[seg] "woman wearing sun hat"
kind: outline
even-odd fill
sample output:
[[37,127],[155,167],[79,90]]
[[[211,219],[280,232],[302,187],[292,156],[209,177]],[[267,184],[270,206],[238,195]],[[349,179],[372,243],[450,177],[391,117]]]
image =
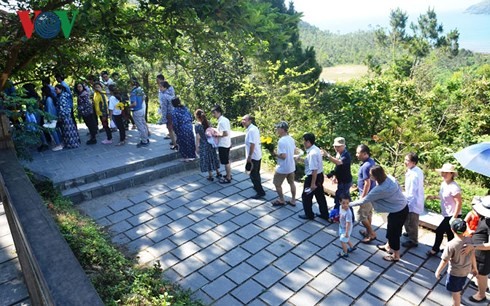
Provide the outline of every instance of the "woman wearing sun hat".
[[[443,239],[444,233],[446,233],[448,241],[452,240],[454,237],[450,227],[450,222],[451,218],[460,218],[462,205],[461,189],[454,179],[457,175],[457,172],[454,165],[447,163],[440,169],[435,170],[440,173],[443,179],[439,192],[439,196],[441,203],[441,213],[444,218],[435,231],[436,235],[434,244],[431,250],[426,253],[429,257],[435,255],[441,251],[440,246]],[[434,197],[428,197],[429,199]]]

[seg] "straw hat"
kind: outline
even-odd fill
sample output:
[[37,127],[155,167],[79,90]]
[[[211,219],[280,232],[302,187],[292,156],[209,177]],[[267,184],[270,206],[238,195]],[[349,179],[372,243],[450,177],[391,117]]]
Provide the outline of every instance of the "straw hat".
[[488,218],[490,217],[490,196],[486,196],[484,197],[480,197],[482,198],[476,197],[474,198],[472,204],[473,204],[472,208],[480,215],[485,217]]
[[436,169],[436,171],[440,173],[445,172],[454,173],[455,175],[455,177],[458,173],[456,169],[455,170],[455,166],[449,163],[445,163],[440,169]]

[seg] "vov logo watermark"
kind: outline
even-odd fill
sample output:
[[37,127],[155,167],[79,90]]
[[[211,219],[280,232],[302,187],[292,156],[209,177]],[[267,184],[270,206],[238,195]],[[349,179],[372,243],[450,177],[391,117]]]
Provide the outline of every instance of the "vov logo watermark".
[[[60,10],[43,12],[39,10],[32,11],[24,10],[19,10],[17,12],[27,39],[31,38],[33,32],[35,29],[36,34],[42,38],[47,39],[51,39],[57,36],[61,29],[65,38],[69,38],[72,29],[78,12],[77,10],[70,11]],[[71,12],[72,17],[70,22],[68,16],[68,12]],[[34,13],[34,16],[31,20],[31,13]]]

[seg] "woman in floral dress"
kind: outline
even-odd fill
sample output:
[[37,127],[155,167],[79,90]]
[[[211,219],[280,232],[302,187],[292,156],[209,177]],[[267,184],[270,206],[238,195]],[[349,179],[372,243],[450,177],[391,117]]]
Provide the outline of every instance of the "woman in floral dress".
[[80,144],[80,138],[75,123],[72,118],[72,107],[70,99],[70,95],[66,91],[62,84],[57,84],[55,87],[55,93],[56,91],[58,101],[57,106],[58,120],[61,126],[62,136],[64,143],[64,148],[78,148]]
[[193,129],[192,116],[188,109],[183,105],[181,103],[180,99],[177,97],[172,100],[172,104],[174,108],[172,112],[172,120],[175,133],[177,137],[177,142],[178,148],[185,162],[190,161],[196,158],[196,150],[194,134]]
[[195,126],[196,142],[196,151],[199,155],[200,159],[200,168],[201,172],[208,172],[208,180],[213,181],[212,171],[216,171],[216,176],[221,177],[219,166],[220,166],[216,150],[207,140],[206,131],[210,126],[205,114],[203,110],[198,109],[195,111],[195,115],[197,122]]

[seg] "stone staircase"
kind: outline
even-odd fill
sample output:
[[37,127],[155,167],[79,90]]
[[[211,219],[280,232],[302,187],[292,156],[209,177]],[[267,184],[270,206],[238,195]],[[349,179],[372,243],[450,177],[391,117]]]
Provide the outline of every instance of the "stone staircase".
[[[59,181],[54,181],[55,186],[61,191],[63,195],[71,199],[76,204],[118,191],[126,189],[143,184],[184,171],[195,169],[199,172],[199,160],[197,159],[191,162],[184,162],[180,161],[181,155],[177,152],[167,150],[165,154],[150,157],[143,154],[139,156],[132,156],[130,160],[123,163],[118,166],[97,170],[87,174],[83,174]],[[230,157],[231,161],[242,160],[245,156],[245,147],[244,143],[245,135],[242,133],[233,133],[232,138],[232,148],[230,152]],[[144,152],[144,149],[139,149],[135,152]]]

